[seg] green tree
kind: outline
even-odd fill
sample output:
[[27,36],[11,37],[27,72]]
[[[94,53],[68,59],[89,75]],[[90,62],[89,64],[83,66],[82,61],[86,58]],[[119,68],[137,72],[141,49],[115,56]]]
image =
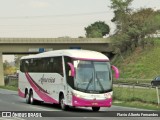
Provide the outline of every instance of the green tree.
[[131,12],[132,10],[130,7],[131,4],[133,0],[111,0],[111,9],[115,10],[114,11],[114,15],[115,15],[111,21],[115,23],[117,27],[117,33],[122,31],[126,30],[127,25],[128,27]]
[[[130,8],[130,6],[133,0],[111,0],[111,7],[114,11],[115,17],[111,20],[116,24],[117,28],[116,33],[114,39],[117,39],[119,42],[121,39],[121,43],[125,43],[123,44],[122,44],[120,49],[125,49],[123,48],[130,49],[141,45],[144,47],[145,44],[151,43],[153,42],[151,38],[150,37],[152,33],[153,34],[157,32],[156,31],[160,29],[160,13],[159,11],[155,11],[151,8],[144,8],[134,11]],[[151,39],[147,39],[145,38],[147,37]]]
[[3,64],[4,69],[4,73],[5,77],[6,75],[15,74],[16,70],[16,68],[10,65],[8,61],[5,60]]
[[101,38],[107,34],[109,34],[110,30],[109,26],[104,22],[100,21],[96,22],[92,24],[85,28],[86,33],[86,37],[89,38]]
[[3,64],[3,68],[4,70],[8,68],[10,65],[8,61],[6,59]]

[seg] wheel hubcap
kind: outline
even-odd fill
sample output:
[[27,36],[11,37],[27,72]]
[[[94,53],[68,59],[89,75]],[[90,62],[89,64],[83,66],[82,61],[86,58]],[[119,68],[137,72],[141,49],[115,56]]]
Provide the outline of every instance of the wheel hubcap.
[[31,103],[33,103],[33,98],[32,94],[30,99]]

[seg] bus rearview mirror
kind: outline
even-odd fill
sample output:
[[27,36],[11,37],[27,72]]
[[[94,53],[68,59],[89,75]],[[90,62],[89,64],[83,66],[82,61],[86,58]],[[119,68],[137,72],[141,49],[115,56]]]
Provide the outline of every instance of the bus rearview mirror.
[[113,65],[110,67],[113,69],[115,78],[118,79],[119,77],[119,72],[118,68]]
[[68,62],[68,64],[70,68],[69,72],[69,76],[70,76],[74,77],[75,75],[75,70],[73,64]]

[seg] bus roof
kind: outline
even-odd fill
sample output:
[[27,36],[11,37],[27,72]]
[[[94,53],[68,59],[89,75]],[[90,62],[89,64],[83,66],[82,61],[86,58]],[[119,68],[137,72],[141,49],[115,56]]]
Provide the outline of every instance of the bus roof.
[[58,56],[66,56],[77,59],[86,60],[92,60],[105,61],[109,61],[109,58],[103,54],[99,52],[87,50],[85,50],[79,49],[81,50],[73,49],[65,49],[63,50],[58,50],[46,52],[41,53],[34,55],[24,56],[20,59],[24,59],[39,58],[49,57]]

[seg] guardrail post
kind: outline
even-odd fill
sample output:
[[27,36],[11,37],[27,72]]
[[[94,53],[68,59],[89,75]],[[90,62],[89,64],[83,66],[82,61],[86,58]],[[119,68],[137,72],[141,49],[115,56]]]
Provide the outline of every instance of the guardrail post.
[[158,106],[160,103],[160,99],[159,90],[157,86],[156,88],[157,94],[157,98]]

